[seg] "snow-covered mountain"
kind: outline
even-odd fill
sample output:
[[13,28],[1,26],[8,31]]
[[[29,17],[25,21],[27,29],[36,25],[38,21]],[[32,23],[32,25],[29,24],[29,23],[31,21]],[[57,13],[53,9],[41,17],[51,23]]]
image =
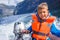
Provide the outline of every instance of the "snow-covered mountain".
[[15,5],[19,2],[25,1],[23,0],[0,0],[0,5],[1,3],[4,4],[11,6],[12,5],[17,6]]

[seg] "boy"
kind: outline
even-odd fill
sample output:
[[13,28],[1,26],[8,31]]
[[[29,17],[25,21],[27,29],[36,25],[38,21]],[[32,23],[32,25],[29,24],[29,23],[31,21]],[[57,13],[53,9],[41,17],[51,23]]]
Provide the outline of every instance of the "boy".
[[50,16],[48,9],[48,7],[47,3],[43,2],[45,3],[42,3],[39,5],[38,6],[37,14],[33,14],[32,17],[33,22],[32,20],[32,25],[29,29],[28,27],[28,30],[24,30],[21,32],[32,32],[32,37],[33,39],[31,40],[45,40],[49,37],[50,29],[50,28],[52,24],[56,18],[54,16]]

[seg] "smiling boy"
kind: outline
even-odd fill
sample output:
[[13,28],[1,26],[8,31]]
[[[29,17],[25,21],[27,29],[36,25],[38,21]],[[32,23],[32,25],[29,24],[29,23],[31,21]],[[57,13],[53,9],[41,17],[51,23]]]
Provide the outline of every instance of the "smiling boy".
[[45,40],[49,37],[50,29],[50,28],[52,24],[56,18],[54,16],[50,16],[47,3],[45,2],[41,3],[39,6],[38,4],[37,14],[32,14],[32,21],[33,19],[31,27],[28,28],[28,30],[24,30],[23,32],[32,32],[32,40]]

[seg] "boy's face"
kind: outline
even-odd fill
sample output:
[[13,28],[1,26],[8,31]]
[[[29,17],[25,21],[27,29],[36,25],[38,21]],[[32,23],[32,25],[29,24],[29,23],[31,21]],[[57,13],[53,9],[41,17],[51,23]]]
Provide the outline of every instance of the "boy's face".
[[46,20],[49,14],[49,13],[47,9],[38,9],[38,14],[40,18],[44,20],[45,18]]

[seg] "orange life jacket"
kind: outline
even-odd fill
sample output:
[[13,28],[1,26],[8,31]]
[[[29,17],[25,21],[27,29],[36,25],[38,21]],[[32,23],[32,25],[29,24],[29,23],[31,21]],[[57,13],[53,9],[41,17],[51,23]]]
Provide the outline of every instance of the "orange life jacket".
[[45,22],[40,23],[39,21],[38,23],[38,19],[36,15],[34,13],[32,16],[33,23],[32,21],[32,28],[33,32],[32,37],[36,39],[36,40],[41,39],[46,39],[47,38],[50,31],[51,24],[52,24],[55,19],[55,17],[52,17],[52,16],[48,18]]

